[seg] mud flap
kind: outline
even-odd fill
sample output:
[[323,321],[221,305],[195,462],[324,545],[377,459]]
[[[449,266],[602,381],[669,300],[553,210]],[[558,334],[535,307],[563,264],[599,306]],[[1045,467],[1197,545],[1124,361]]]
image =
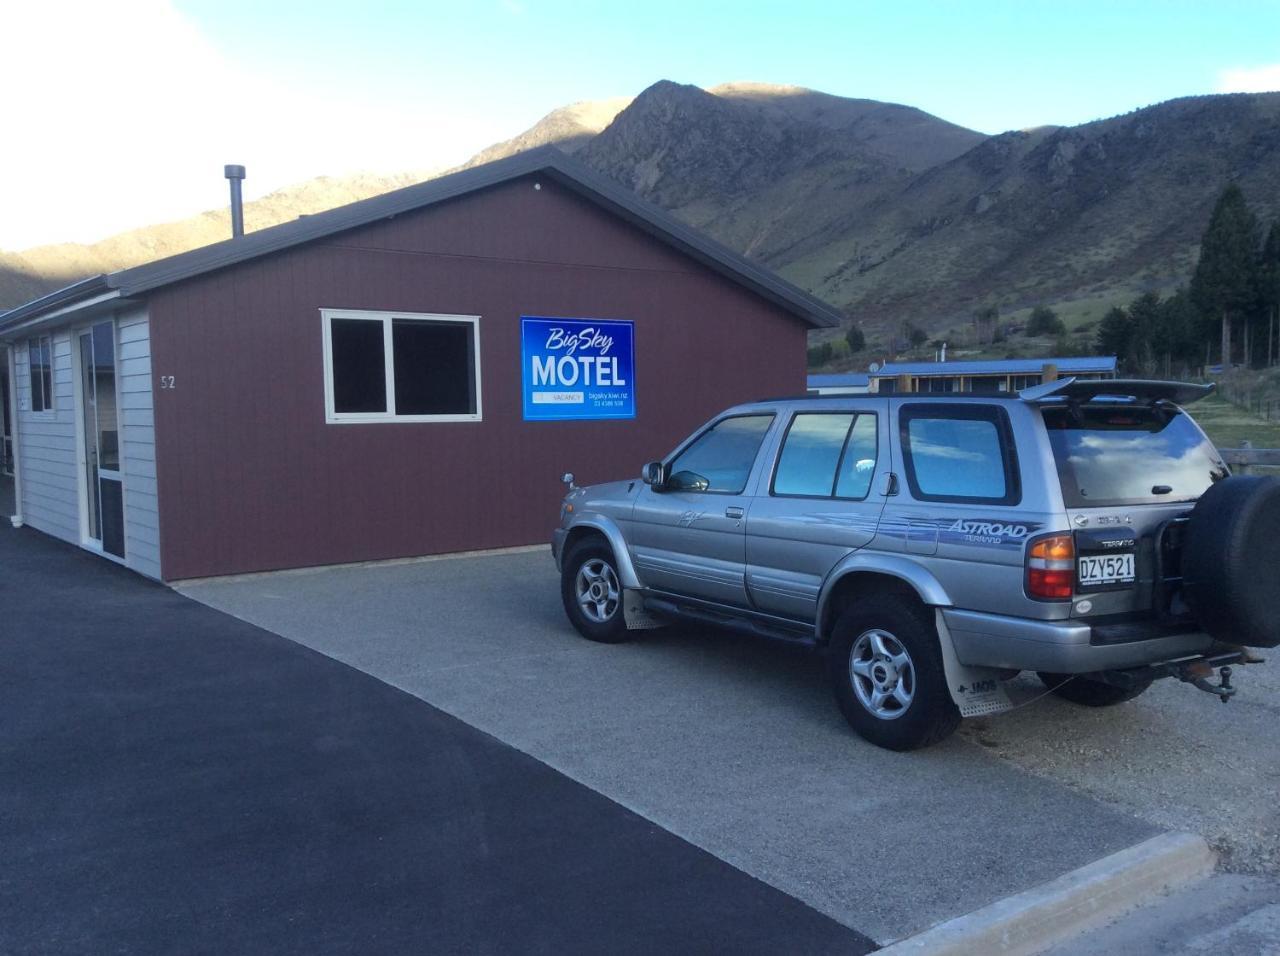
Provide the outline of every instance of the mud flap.
[[937,630],[942,653],[944,671],[952,698],[963,718],[985,716],[1000,713],[1014,708],[1000,678],[1002,671],[990,668],[966,666],[960,663],[955,653],[953,642],[940,609],[935,612]]
[[627,588],[623,592],[623,608],[625,625],[628,630],[641,630],[658,628],[666,626],[667,622],[653,616],[645,609],[640,590]]

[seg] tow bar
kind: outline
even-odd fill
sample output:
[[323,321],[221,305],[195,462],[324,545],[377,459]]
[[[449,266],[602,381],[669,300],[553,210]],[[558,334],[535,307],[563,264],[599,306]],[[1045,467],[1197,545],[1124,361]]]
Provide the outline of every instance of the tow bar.
[[1212,674],[1212,668],[1207,666],[1203,669],[1208,672],[1203,676],[1193,676],[1189,667],[1188,673],[1180,678],[1185,682],[1189,682],[1202,691],[1217,695],[1223,703],[1227,703],[1231,696],[1236,693],[1236,689],[1231,684],[1232,671],[1230,666],[1223,665],[1218,671],[1220,682],[1217,686],[1211,683],[1208,674]]
[[[1106,672],[1097,675],[1107,683],[1123,687],[1137,686],[1137,682],[1168,677],[1173,677],[1184,683],[1188,683],[1200,690],[1217,696],[1224,704],[1238,691],[1232,684],[1232,665],[1245,665],[1263,662],[1241,650],[1193,659],[1157,664],[1131,670]],[[1216,668],[1219,680],[1217,684],[1211,682]]]

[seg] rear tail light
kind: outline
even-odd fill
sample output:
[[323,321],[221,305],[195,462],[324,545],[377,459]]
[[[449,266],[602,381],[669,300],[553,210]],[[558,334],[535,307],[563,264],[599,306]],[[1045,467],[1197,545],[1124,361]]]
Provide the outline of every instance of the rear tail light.
[[1032,539],[1028,544],[1026,555],[1026,591],[1029,597],[1039,600],[1070,600],[1075,592],[1075,547],[1071,533],[1047,535]]

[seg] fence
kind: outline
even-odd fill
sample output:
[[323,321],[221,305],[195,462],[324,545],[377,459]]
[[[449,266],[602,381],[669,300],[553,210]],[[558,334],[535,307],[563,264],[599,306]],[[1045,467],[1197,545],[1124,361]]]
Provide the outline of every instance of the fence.
[[1242,447],[1234,447],[1218,448],[1219,452],[1235,474],[1280,474],[1280,449],[1257,449],[1246,445]]
[[1219,394],[1232,404],[1247,410],[1268,421],[1280,421],[1280,398],[1275,397],[1274,391],[1259,391],[1239,388],[1229,384],[1219,383]]

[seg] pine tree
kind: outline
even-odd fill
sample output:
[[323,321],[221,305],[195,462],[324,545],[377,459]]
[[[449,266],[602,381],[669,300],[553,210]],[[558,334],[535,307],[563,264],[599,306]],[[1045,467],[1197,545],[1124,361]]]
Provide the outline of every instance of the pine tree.
[[1266,333],[1265,363],[1269,366],[1275,364],[1280,354],[1276,340],[1276,334],[1280,325],[1280,220],[1276,220],[1270,227],[1263,247],[1259,268],[1259,288]]
[[1222,358],[1224,369],[1229,368],[1232,360],[1232,342],[1234,327],[1239,320],[1248,318],[1256,307],[1258,295],[1257,257],[1258,243],[1258,227],[1256,217],[1250,212],[1239,186],[1233,183],[1226,187],[1216,204],[1201,242],[1200,255],[1190,286],[1192,299],[1207,319],[1219,318],[1221,322]]
[[1065,324],[1051,308],[1043,305],[1037,305],[1032,311],[1029,316],[1025,331],[1028,336],[1060,336],[1066,332]]
[[1135,326],[1129,311],[1119,307],[1114,307],[1104,317],[1099,326],[1097,338],[1097,348],[1101,355],[1115,355],[1120,363],[1125,363],[1130,352],[1131,344],[1134,337]]
[[1129,322],[1129,335],[1125,351],[1119,354],[1122,362],[1147,378],[1155,373],[1157,364],[1157,349],[1161,317],[1161,301],[1156,293],[1148,292],[1135,299],[1128,308]]

